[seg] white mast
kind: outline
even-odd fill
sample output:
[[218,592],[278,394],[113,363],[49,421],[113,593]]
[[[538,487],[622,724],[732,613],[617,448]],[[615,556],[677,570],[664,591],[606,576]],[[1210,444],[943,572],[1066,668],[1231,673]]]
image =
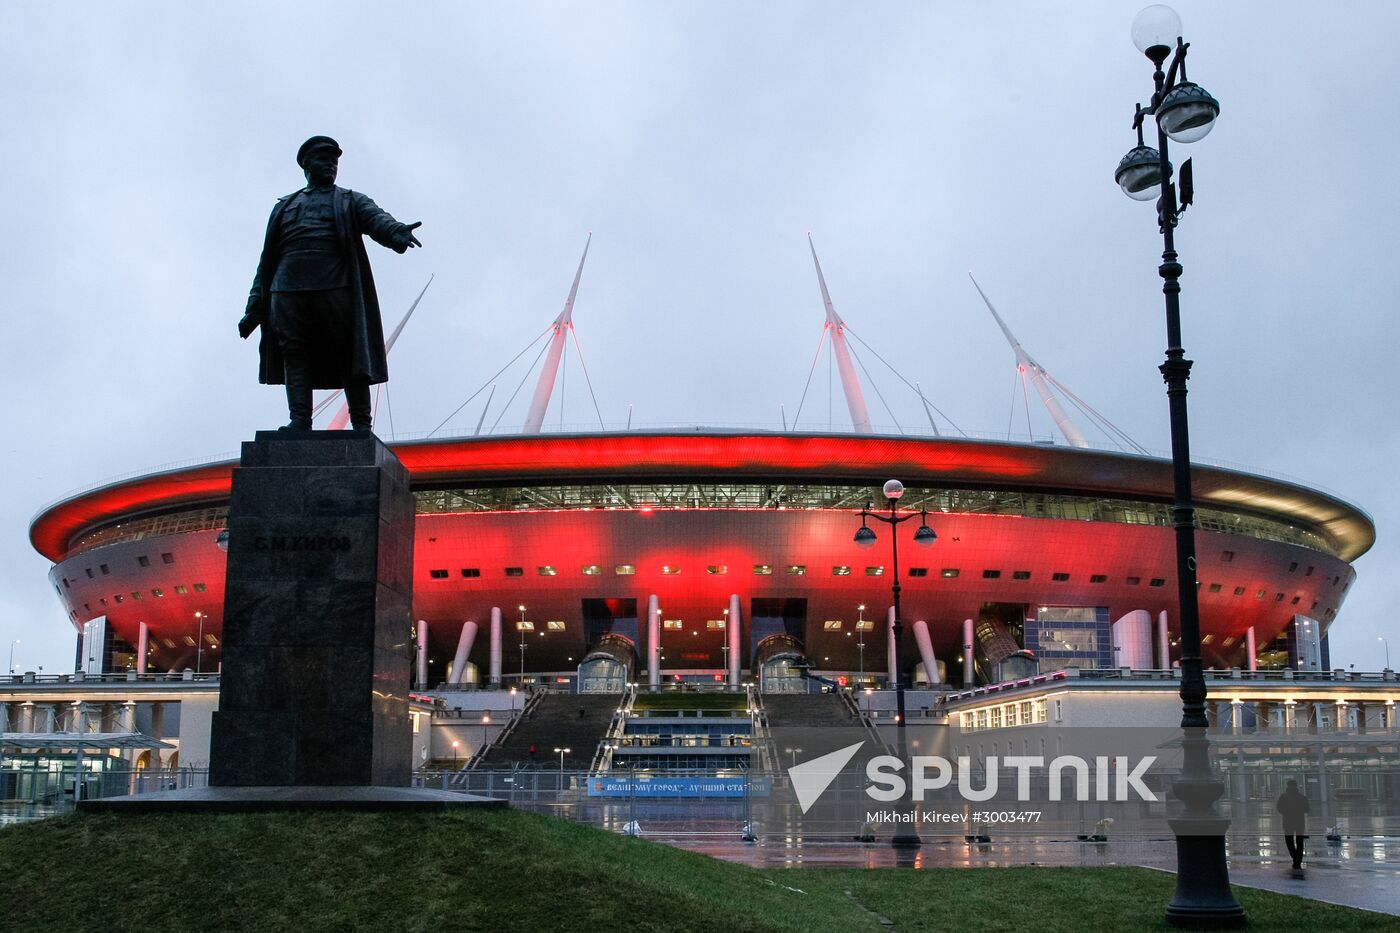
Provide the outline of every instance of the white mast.
[[969,277],[1009,343],[1016,357],[1018,369],[1028,377],[1064,438],[1072,446],[1086,448],[1090,446],[1083,435],[1060,404],[1046,380],[1047,372],[1022,347],[1011,332],[970,272]]
[[553,390],[568,331],[573,327],[571,317],[576,295],[591,239],[590,233],[563,309],[552,325],[554,331],[523,428],[523,433],[532,434],[540,433]]
[[874,433],[860,383],[851,359],[845,336],[845,324],[835,310],[828,291],[812,239],[809,233],[809,243],[826,312],[826,328],[830,329],[832,345],[854,430],[858,433]]
[[[386,356],[391,350],[433,280],[434,276],[430,275],[429,279],[406,313],[385,342],[385,350]],[[342,402],[341,406],[329,424],[327,430],[342,430],[348,422],[350,415],[348,402]],[[336,396],[342,393],[337,391]]]

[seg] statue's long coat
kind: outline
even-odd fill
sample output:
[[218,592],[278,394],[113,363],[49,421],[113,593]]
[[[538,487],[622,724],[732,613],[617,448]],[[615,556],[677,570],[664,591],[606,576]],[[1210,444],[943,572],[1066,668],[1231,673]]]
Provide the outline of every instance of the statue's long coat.
[[[365,379],[371,384],[387,382],[387,361],[380,310],[371,270],[362,237],[366,234],[380,244],[403,254],[407,248],[406,227],[361,193],[336,186],[334,200],[337,235],[344,250],[353,305],[350,361],[341,361],[313,351],[308,361],[312,388],[344,388],[348,379]],[[259,381],[264,384],[282,384],[285,380],[283,359],[278,341],[269,326],[271,286],[281,256],[280,223],[282,212],[298,191],[279,199],[270,216],[262,252],[249,297],[249,313],[263,325],[259,345],[260,360]]]

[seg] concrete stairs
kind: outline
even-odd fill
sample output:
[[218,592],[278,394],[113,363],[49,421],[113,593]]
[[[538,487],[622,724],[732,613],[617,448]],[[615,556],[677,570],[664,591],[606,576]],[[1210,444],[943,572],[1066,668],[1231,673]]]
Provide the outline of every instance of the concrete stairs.
[[[564,770],[586,770],[593,760],[599,741],[604,737],[622,697],[618,695],[607,695],[550,693],[545,695],[523,718],[500,745],[491,747],[476,766],[476,770],[508,770],[518,768],[559,768],[560,756],[552,750],[557,747],[572,749],[563,757]],[[533,756],[529,751],[532,745],[536,749]]]

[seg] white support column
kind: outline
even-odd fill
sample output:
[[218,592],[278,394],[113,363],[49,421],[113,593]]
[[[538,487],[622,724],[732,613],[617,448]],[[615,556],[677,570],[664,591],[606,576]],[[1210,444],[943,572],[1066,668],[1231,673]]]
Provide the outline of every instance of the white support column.
[[660,686],[660,671],[661,625],[658,595],[653,594],[648,597],[648,682],[652,688]]
[[421,687],[428,685],[428,647],[429,625],[428,620],[418,619],[417,624],[416,636],[417,648],[416,677],[415,684]]
[[[62,721],[62,715],[60,712],[60,706],[56,703],[46,705],[45,711],[44,732],[51,733],[61,731]],[[36,731],[33,727],[33,718],[34,710],[31,706],[31,725],[29,731]]]
[[140,622],[139,625],[136,664],[136,672],[144,675],[147,671],[147,660],[149,652],[149,628],[145,622]]
[[1172,670],[1170,651],[1168,617],[1166,611],[1162,610],[1159,614],[1157,630],[1158,668],[1162,670]]
[[33,702],[26,700],[21,703],[17,717],[17,727],[15,731],[22,732],[35,732],[34,724],[35,708]]
[[132,733],[136,733],[136,709],[137,703],[133,700],[128,700],[122,704],[121,731]]
[[898,672],[896,667],[897,659],[897,645],[894,632],[895,614],[895,609],[891,606],[888,611],[887,618],[887,665],[889,681],[889,685],[892,689],[898,681]]
[[963,628],[963,682],[965,687],[972,687],[975,682],[974,659],[973,655],[974,641],[974,619],[964,619]]
[[1246,631],[1246,641],[1247,669],[1252,672],[1257,671],[1257,654],[1255,628],[1251,625]]
[[18,729],[11,730],[9,727],[8,712],[9,705],[7,701],[0,700],[0,733],[11,731],[19,732]]
[[916,620],[913,624],[913,630],[917,646],[925,669],[927,681],[930,685],[941,683],[939,675],[936,658],[932,645],[928,625],[925,620]]
[[1152,668],[1153,643],[1151,614],[1145,610],[1138,609],[1125,614],[1113,623],[1111,630],[1115,667],[1137,670],[1146,670]]
[[728,655],[728,677],[730,686],[738,686],[740,682],[741,660],[741,638],[740,599],[738,594],[732,594],[729,601],[729,609],[727,623],[727,636],[729,648]]
[[489,656],[489,683],[493,686],[501,685],[502,671],[502,613],[500,607],[492,607],[490,611]]
[[477,624],[470,620],[463,623],[459,640],[453,662],[453,667],[450,678],[452,684],[464,684],[469,655],[478,630]]

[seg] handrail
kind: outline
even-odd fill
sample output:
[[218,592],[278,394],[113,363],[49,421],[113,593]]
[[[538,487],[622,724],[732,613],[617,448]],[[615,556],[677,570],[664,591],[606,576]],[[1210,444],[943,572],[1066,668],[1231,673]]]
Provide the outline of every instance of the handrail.
[[[534,712],[535,708],[542,702],[546,691],[532,691],[519,711],[495,737],[488,741],[483,743],[459,770],[459,774],[474,770],[491,750],[505,741],[513,732],[519,723]],[[465,777],[461,777],[460,781],[465,781]],[[454,784],[458,783],[458,779],[454,779]]]
[[636,697],[636,686],[629,684],[624,690],[621,701],[614,712],[608,728],[598,743],[588,770],[588,774],[598,774],[610,770],[613,756],[614,741],[620,742],[624,734],[627,720],[631,715],[631,709]]

